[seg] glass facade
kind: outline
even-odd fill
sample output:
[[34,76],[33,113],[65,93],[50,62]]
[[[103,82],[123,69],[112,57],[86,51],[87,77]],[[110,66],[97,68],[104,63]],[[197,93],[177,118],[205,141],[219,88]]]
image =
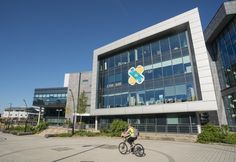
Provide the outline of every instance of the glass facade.
[[[176,33],[163,38],[154,40],[131,49],[115,54],[112,56],[101,58],[99,60],[98,85],[98,103],[97,108],[104,108],[125,107],[141,105],[146,105],[163,104],[179,102],[192,101],[197,100],[197,98],[193,76],[193,67],[191,61],[191,57],[187,31]],[[127,82],[129,78],[128,71],[131,67],[135,68],[140,65],[144,67],[143,74],[145,78],[144,83],[131,85]]]
[[[226,115],[229,118],[227,118],[229,126],[230,125],[234,125],[235,127],[236,123],[236,92],[231,94],[230,94],[223,97],[225,109]],[[236,131],[236,128],[235,129]]]
[[50,107],[50,106],[52,107],[57,106],[61,107],[65,107],[66,103],[67,95],[67,88],[54,88],[50,89],[36,89],[34,95],[33,105],[35,106]]
[[[236,18],[234,18],[224,29],[221,33],[215,40],[213,43],[213,50],[216,55],[216,62],[218,74],[219,75],[220,85],[222,90],[231,88],[232,87],[236,86]],[[227,94],[226,96],[223,96],[224,104],[228,122],[229,125],[235,125],[236,123],[236,110],[235,106],[236,98],[235,93],[231,94]]]
[[220,77],[221,81],[221,89],[223,89],[236,85],[236,19],[235,17],[223,31],[215,41],[214,40],[213,47],[214,53],[216,53],[217,59],[216,57],[217,62],[215,63],[217,63],[218,73],[222,74],[222,77]]

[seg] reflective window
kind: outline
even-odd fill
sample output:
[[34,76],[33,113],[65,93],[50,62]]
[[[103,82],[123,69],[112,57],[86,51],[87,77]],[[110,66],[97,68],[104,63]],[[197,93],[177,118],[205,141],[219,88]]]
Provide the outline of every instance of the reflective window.
[[129,58],[130,62],[134,62],[135,60],[135,51],[134,50],[130,50],[129,53]]
[[[132,49],[129,49],[100,60],[103,66],[98,74],[99,81],[98,108],[102,108],[125,107],[141,105],[165,104],[177,102],[193,101],[197,99],[193,83],[193,71],[188,44],[187,31],[178,33],[151,41],[148,43],[142,44]],[[128,71],[131,67],[136,67],[141,64],[144,68],[143,74],[145,78],[144,83],[131,85],[128,82],[129,78]],[[235,51],[232,47],[231,51]],[[230,32],[234,34],[234,31]]]
[[157,68],[155,69],[154,70],[154,78],[161,78],[163,76],[162,72],[162,68]]
[[160,42],[158,41],[154,41],[156,42],[151,43],[152,53],[153,56],[160,56],[161,54],[160,46]]
[[122,66],[123,65],[128,63],[129,62],[128,59],[128,53],[127,52],[122,54],[121,55],[122,64],[121,62]]
[[180,45],[178,35],[173,35],[175,36],[171,36],[170,39],[170,43],[171,49],[172,51],[179,50],[180,49]]
[[169,53],[169,49],[170,51],[169,47],[169,43],[168,38],[164,38],[166,39],[162,39],[160,42],[162,55],[166,55],[164,54]]
[[115,66],[117,67],[121,65],[121,55],[116,55],[115,58]]
[[213,42],[214,52],[215,52],[217,57],[217,61],[216,61],[218,73],[222,75],[221,82],[221,87],[222,89],[230,87],[234,85],[236,85],[236,67],[235,69],[236,63],[236,41],[235,20],[236,18],[234,18],[234,20],[230,22],[228,26],[227,25],[221,34],[218,38],[217,37],[214,43]]
[[[228,89],[235,86],[236,84],[236,18],[233,18],[224,28],[217,38],[214,41],[212,45],[213,47],[214,55],[216,55],[217,56],[216,61],[216,65],[219,77],[221,89],[223,90],[227,88]],[[235,109],[236,97],[236,93],[232,93],[232,94],[224,96],[223,98],[224,100],[224,104],[226,112],[227,119],[229,125],[235,125],[236,123],[236,113]]]
[[114,57],[115,56],[111,57],[108,59],[108,66],[109,68],[113,68],[114,66]]

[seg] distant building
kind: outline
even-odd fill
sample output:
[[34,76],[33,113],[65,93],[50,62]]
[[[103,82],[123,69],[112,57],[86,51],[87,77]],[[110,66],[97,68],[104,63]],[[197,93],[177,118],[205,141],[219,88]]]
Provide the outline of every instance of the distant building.
[[65,115],[65,109],[67,98],[67,88],[65,87],[60,87],[56,88],[39,88],[35,89],[34,94],[33,105],[36,106],[43,107],[44,109],[44,118],[48,123],[55,124],[60,123],[64,123]]
[[[35,89],[33,103],[34,106],[44,107],[44,114],[43,119],[50,124],[56,124],[58,123],[63,124],[66,119],[70,119],[72,121],[74,110],[73,111],[74,107],[77,116],[81,115],[77,113],[77,109],[78,101],[79,97],[82,92],[85,92],[85,96],[87,97],[87,105],[86,112],[83,116],[88,116],[90,112],[91,92],[91,72],[80,72],[76,73],[69,73],[65,74],[64,85],[64,87],[50,88],[39,88]],[[72,94],[73,93],[74,100],[73,101]],[[86,120],[86,117],[83,118]]]
[[33,118],[38,116],[38,112],[35,108],[31,107],[26,108],[24,107],[8,107],[10,108],[6,108],[3,113],[2,118],[9,118],[20,119],[18,120],[29,118]]

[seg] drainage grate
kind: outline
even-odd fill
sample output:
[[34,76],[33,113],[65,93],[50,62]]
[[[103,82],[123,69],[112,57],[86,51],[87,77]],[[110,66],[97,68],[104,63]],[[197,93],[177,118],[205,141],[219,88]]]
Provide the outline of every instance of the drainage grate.
[[72,148],[66,147],[57,147],[59,148],[54,148],[51,150],[60,151],[58,152],[65,151],[72,150]]
[[115,145],[104,145],[98,148],[104,149],[107,149],[112,150],[117,149],[117,146]]

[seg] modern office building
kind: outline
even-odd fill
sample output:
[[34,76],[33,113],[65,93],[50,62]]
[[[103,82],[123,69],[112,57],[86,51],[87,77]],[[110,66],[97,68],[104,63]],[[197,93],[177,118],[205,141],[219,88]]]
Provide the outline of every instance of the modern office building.
[[44,118],[48,123],[53,124],[64,123],[65,117],[65,110],[67,98],[67,88],[65,87],[60,87],[58,88],[39,88],[35,89],[34,94],[33,104],[34,106],[43,107],[44,109]]
[[197,131],[197,125],[199,125],[199,113],[204,112],[212,112],[216,113],[217,109],[216,99],[212,76],[200,20],[198,9],[196,8],[162,22],[130,35],[126,37],[94,50],[93,60],[92,83],[91,106],[90,114],[96,117],[96,126],[111,123],[113,119],[120,118],[128,121],[140,126],[139,128],[142,132],[142,125],[149,125],[145,129],[162,131],[166,131],[166,127],[157,127],[155,126],[168,125],[167,129],[178,129],[172,126],[184,124],[191,125],[192,131]]
[[229,2],[224,2],[218,10],[213,18],[205,30],[204,33],[206,44],[211,60],[211,67],[214,80],[214,86],[215,86],[218,108],[218,117],[221,124],[227,124],[230,126],[236,126],[236,1],[227,1]]
[[[90,112],[91,104],[90,106],[91,100],[91,78],[92,76],[90,71],[86,72],[70,73],[65,74],[64,83],[64,87],[68,87],[67,101],[66,108],[66,112],[65,117],[68,118],[72,119],[72,117],[75,110],[75,112],[77,117],[79,116],[83,116],[83,119],[87,121],[88,123],[91,119],[92,120],[94,121],[93,117],[88,117],[90,116]],[[84,93],[87,99],[86,112],[82,114],[77,113],[78,104],[80,96],[83,92]],[[73,94],[73,98],[72,96]]]
[[[44,108],[44,120],[48,122],[50,124],[60,124],[64,123],[66,119],[73,121],[72,120],[72,119],[74,112],[77,117],[82,115],[83,116],[83,120],[90,123],[94,121],[94,117],[89,117],[90,115],[91,89],[91,72],[81,72],[77,73],[69,73],[65,74],[64,81],[64,87],[50,88],[39,88],[35,89],[34,96],[33,104],[34,106],[38,106]],[[78,102],[80,96],[83,91],[87,99],[86,112],[82,114],[77,113],[78,104],[79,100]]]

